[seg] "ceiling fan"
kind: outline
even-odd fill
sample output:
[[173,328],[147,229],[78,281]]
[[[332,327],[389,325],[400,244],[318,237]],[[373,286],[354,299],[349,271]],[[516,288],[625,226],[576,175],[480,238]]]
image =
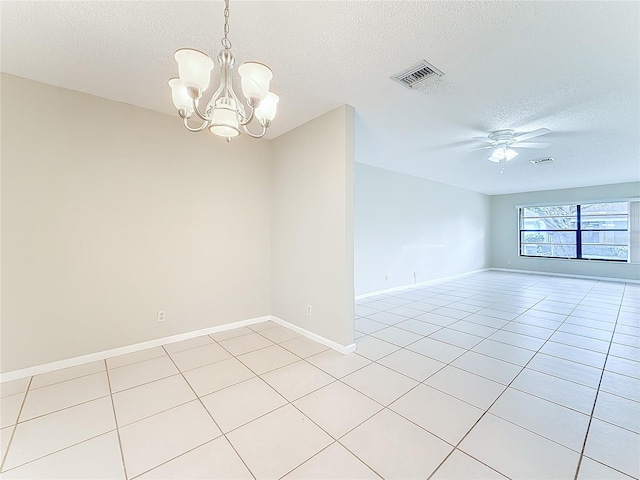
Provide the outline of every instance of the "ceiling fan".
[[552,131],[544,127],[536,130],[517,134],[511,129],[498,130],[491,133],[486,137],[473,137],[473,139],[488,143],[488,145],[470,150],[471,151],[486,149],[492,149],[491,155],[487,159],[492,162],[500,163],[502,174],[504,170],[505,161],[509,161],[519,154],[513,148],[545,148],[551,145],[550,143],[540,143],[524,142],[527,140],[550,133]]

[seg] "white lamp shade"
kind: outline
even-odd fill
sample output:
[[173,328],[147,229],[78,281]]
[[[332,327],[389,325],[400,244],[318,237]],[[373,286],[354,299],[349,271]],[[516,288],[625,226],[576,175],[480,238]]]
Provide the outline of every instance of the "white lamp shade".
[[267,96],[269,88],[269,83],[273,76],[271,69],[265,65],[257,62],[246,62],[239,67],[238,71],[241,77],[241,84],[243,93],[247,99],[251,98],[255,98],[262,100]]
[[500,146],[495,148],[492,152],[491,156],[487,160],[497,163],[503,160],[509,161],[519,154],[512,149],[504,146]]
[[193,113],[193,107],[192,100],[189,96],[186,88],[179,79],[175,78],[174,79],[170,79],[168,83],[171,89],[172,95],[172,100],[174,105],[178,110],[183,109],[187,111],[189,115]]
[[493,150],[491,156],[487,158],[489,159],[488,160],[496,163],[499,162],[505,158],[505,148],[503,147],[498,147]]
[[211,123],[213,124],[209,128],[210,131],[215,134],[222,137],[229,138],[238,136],[240,133],[237,115],[235,108],[231,105],[220,103],[214,107]]
[[179,76],[182,83],[185,87],[195,87],[203,91],[208,88],[210,80],[210,73],[214,65],[213,61],[205,54],[199,51],[192,49],[178,49],[175,54],[175,58],[178,64]]
[[518,153],[512,149],[508,148],[505,153],[506,160],[509,161],[519,154]]
[[277,109],[277,105],[279,101],[279,96],[272,92],[268,92],[266,96],[261,102],[259,107],[255,111],[255,115],[258,120],[263,120],[272,121],[275,117]]

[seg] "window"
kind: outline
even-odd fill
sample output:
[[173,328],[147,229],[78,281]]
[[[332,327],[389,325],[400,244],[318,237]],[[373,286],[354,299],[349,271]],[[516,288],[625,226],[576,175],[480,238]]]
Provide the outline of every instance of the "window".
[[587,204],[526,207],[519,208],[520,240],[520,256],[603,260],[629,262],[629,202],[588,203]]

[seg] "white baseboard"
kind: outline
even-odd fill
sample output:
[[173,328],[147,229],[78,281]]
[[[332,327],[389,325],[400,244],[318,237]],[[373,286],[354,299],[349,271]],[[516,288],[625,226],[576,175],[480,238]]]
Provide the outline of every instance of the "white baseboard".
[[571,278],[605,281],[623,283],[627,283],[640,284],[640,280],[627,279],[621,278],[609,277],[593,276],[577,274],[572,274],[554,273],[541,271],[537,271],[514,269],[509,269],[493,267],[487,270],[496,271],[501,271],[513,273],[520,273],[544,276],[553,276]]
[[322,344],[339,352],[345,354],[351,353],[355,351],[356,347],[355,343],[345,346],[326,338],[309,331],[272,315],[271,320],[276,323],[300,334],[312,340]]
[[67,359],[0,374],[0,382],[5,382],[50,372],[56,370],[80,365],[142,350],[158,346],[164,345],[237,328],[264,322],[270,320],[337,351],[344,354],[353,352],[356,348],[355,343],[345,346],[311,332],[272,315],[264,316],[230,323],[143,342]]
[[80,365],[91,362],[105,359],[154,347],[186,340],[203,335],[207,335],[267,321],[273,318],[269,315],[230,323],[175,335],[94,353],[80,356],[14,371],[8,372],[0,375],[0,382],[10,381],[26,377],[50,372],[56,370]]
[[394,287],[387,289],[356,295],[355,299],[357,300],[381,294],[389,293],[404,290],[436,284],[445,282],[464,277],[470,275],[490,270],[490,268],[484,268],[482,269],[475,270],[453,275],[429,280],[421,282]]

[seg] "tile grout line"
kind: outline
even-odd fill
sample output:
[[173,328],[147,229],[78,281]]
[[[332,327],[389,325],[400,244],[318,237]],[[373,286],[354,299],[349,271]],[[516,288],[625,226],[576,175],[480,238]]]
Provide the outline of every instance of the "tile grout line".
[[[486,415],[493,406],[511,386],[520,374],[525,370],[527,366],[540,351],[549,340],[546,340],[524,366],[522,367],[520,371],[484,412],[476,421],[457,443],[454,447],[453,451],[443,460],[427,479],[430,480],[454,451],[458,450],[463,453],[478,461],[480,461],[468,453],[458,449],[460,445]],[[554,331],[554,334],[564,324],[564,320]],[[530,432],[532,433],[546,439],[547,438],[534,432]],[[508,422],[520,428],[525,428],[511,422]],[[507,477],[509,477],[505,474],[498,472]]]
[[[162,347],[163,349],[174,365],[178,370],[189,387],[192,390],[198,401],[202,407],[212,420],[220,432],[221,434],[232,448],[238,457],[242,462],[247,470],[255,480],[256,478],[254,474],[246,463],[245,461],[228,438],[226,433],[222,429],[218,423],[213,417],[213,416],[206,407],[203,402],[201,398],[186,378],[183,373],[178,367],[175,363],[173,359],[166,350],[163,345]],[[163,463],[166,463],[185,454],[188,452],[183,452],[183,453]],[[218,343],[225,350],[232,355],[226,348]],[[160,465],[155,465],[151,470],[158,467]],[[220,437],[216,437],[209,441],[212,441]]]
[[[402,418],[403,418],[419,428],[434,436],[447,444],[452,446],[453,447],[451,451],[449,453],[429,476],[428,478],[431,478],[445,461],[449,458],[452,453],[456,451],[457,447],[457,445],[453,445],[447,441],[438,436],[421,426],[417,424],[413,421],[396,412],[387,406],[383,406],[383,410],[386,409],[387,409],[393,413],[397,414],[398,415]],[[454,358],[449,362],[443,365],[441,368],[434,372],[425,379],[422,381],[418,382],[418,384],[410,389],[410,390],[406,392],[396,399],[389,404],[390,405],[402,398],[409,393],[420,386],[420,385],[424,385],[424,381],[428,380],[430,378],[434,375],[448,366],[452,366],[453,367],[452,363],[462,356],[470,351],[473,347],[469,348],[464,349],[467,350]],[[424,335],[423,338],[430,338],[430,335],[434,333],[436,333],[441,330],[448,327],[448,325],[446,326],[435,325],[440,327],[442,327],[437,330],[433,332],[432,332],[428,335]],[[381,357],[377,360],[373,360],[374,363],[378,363],[378,361],[382,359],[387,357],[387,356],[391,355],[396,352],[395,351]],[[455,320],[452,324],[462,320],[473,314],[474,313],[468,313],[470,314],[466,316],[461,319],[453,319]],[[354,430],[364,422],[361,423],[352,429],[348,432],[343,435],[343,437],[347,435],[349,432]],[[483,414],[474,424],[471,428],[472,429],[482,417],[483,415],[484,417],[484,412]],[[444,343],[459,348],[463,348],[457,345],[449,344],[446,342],[442,342]],[[512,322],[512,320],[508,321],[507,322],[502,328]],[[408,346],[421,340],[423,339],[420,339],[407,345]],[[455,398],[464,402],[468,404],[468,402],[461,400],[454,396],[451,397],[454,398]],[[491,467],[488,467],[495,471],[501,474],[502,475],[501,473]],[[479,342],[478,343],[478,344],[488,338],[489,337],[485,337],[484,339]],[[504,394],[504,392],[508,388],[508,384],[503,391]],[[486,411],[485,409],[485,414],[486,412],[491,407],[490,405]],[[459,444],[464,438],[464,437],[457,443]],[[450,395],[446,392],[441,392],[444,393],[446,395]],[[385,328],[395,325],[395,324],[391,325],[389,325]],[[425,355],[422,355],[428,358],[432,358]],[[381,412],[380,411],[375,413],[377,414],[373,414],[376,415]],[[521,372],[524,368],[526,367],[522,367]],[[409,351],[414,351],[412,350],[406,349]],[[402,348],[406,348],[406,346],[404,347],[400,347]],[[418,352],[413,352],[416,353],[421,354]],[[417,319],[415,316],[414,319]],[[447,317],[450,318],[454,318],[452,317]],[[431,339],[434,340],[438,340],[436,339]],[[364,335],[368,335],[370,334],[366,334]],[[468,373],[472,373],[472,374],[474,373],[470,372]],[[436,387],[432,387],[430,388],[434,388]],[[490,334],[493,335],[493,334],[494,333]],[[345,448],[347,448],[346,445]],[[352,452],[351,452],[352,454],[354,453]],[[438,307],[441,308],[443,307]],[[428,313],[430,312],[425,312]],[[429,322],[424,322],[427,323]],[[374,333],[376,332],[371,332]],[[467,332],[462,332],[465,333]],[[481,338],[483,337],[478,337]],[[515,376],[514,379],[515,381]]]
[[[339,439],[334,437],[315,421],[298,408],[294,403],[302,398],[306,397],[323,388],[334,383],[339,382],[348,387],[353,389],[357,392],[383,407],[365,419],[340,437],[341,438],[357,427],[371,418],[386,408],[386,407],[358,390],[355,389],[349,385],[342,382],[342,378],[358,371],[370,365],[374,362],[369,359],[369,363],[347,374],[342,377],[338,377],[314,365],[306,359],[292,352],[290,352],[299,357],[300,361],[304,361],[313,367],[322,371],[334,379],[334,381],[308,392],[292,401],[285,397],[272,386],[267,381],[263,379],[261,375],[252,370],[249,366],[245,365],[245,367],[252,371],[256,377],[260,378],[265,384],[283,398],[287,403],[256,418],[240,426],[236,427],[233,431],[288,405],[292,407],[316,426],[333,440],[330,444],[310,457],[306,459],[284,474],[283,476],[287,475],[307,462],[316,456],[334,443],[338,443],[353,454],[346,446],[339,442]],[[376,474],[382,478],[372,467],[354,454],[362,463]],[[263,373],[266,374],[291,365],[292,364],[288,364]],[[319,355],[325,351],[317,353]],[[260,331],[255,332],[260,334]],[[240,456],[239,452],[236,453]]]
[[[456,367],[452,363],[472,349],[468,348],[463,349],[467,350],[451,360],[447,363],[441,361],[420,353],[412,350],[407,349],[406,347],[421,340],[425,338],[429,338],[429,335],[423,335],[422,338],[410,343],[403,347],[400,347],[400,349],[385,355],[384,355],[376,360],[372,360],[368,358],[372,363],[375,363],[383,367],[388,368],[393,371],[410,379],[418,382],[417,384],[394,400],[387,405],[381,404],[372,398],[356,389],[354,390],[381,405],[383,408],[372,415],[352,428],[336,440],[345,448],[355,456],[366,465],[373,470],[374,469],[370,466],[359,457],[340,441],[340,440],[364,423],[374,416],[385,410],[388,410],[392,413],[399,416],[405,420],[431,435],[437,438],[447,444],[453,447],[451,451],[445,458],[442,463],[456,450],[456,446],[444,439],[430,431],[401,414],[390,408],[390,404],[391,405],[399,400],[420,386],[424,385],[442,392],[444,394],[461,401],[473,407],[478,408],[478,407],[447,393],[440,390],[434,387],[429,386],[424,384],[424,382],[448,366]],[[443,363],[443,366],[433,372],[429,375],[422,381],[416,380],[404,374],[382,364],[378,363],[380,359],[381,360],[393,354],[402,349],[406,349],[406,350],[436,361]],[[440,327],[439,329],[430,333],[435,333],[447,327],[447,326],[434,325]],[[441,342],[459,348],[463,348],[457,345],[449,344],[446,342]],[[343,383],[341,378],[337,380]],[[497,472],[498,471],[489,466],[493,470]],[[349,385],[345,383],[348,387],[353,388]],[[431,474],[432,476],[435,472],[435,470]],[[472,372],[467,372],[476,375]],[[452,316],[447,318],[453,318]],[[460,321],[461,319],[455,320]],[[387,325],[390,326],[395,326],[393,325]],[[369,335],[368,333],[364,335]],[[436,340],[435,338],[431,340]],[[386,343],[391,343],[390,341]],[[491,380],[490,378],[486,380]],[[440,464],[436,469],[437,470]]]
[[115,409],[115,406],[109,373],[106,359],[103,360],[110,394],[109,393],[114,418],[116,434],[117,434],[119,447],[123,470],[124,475],[127,480],[129,477],[127,472],[123,449],[118,420]]
[[[106,369],[116,370],[155,359],[162,358],[164,354],[159,355],[139,360],[135,360],[131,362],[120,365],[116,367],[109,367],[108,363],[106,363]],[[117,358],[126,355],[134,355],[140,352],[143,352],[147,350],[157,348],[161,346],[156,347],[151,347],[148,349],[132,352],[128,354],[118,355],[111,357],[106,358],[102,361],[106,362],[111,359]],[[72,368],[74,367],[69,367]]]
[[282,476],[278,477],[281,480],[283,479],[297,469],[335,444],[337,444],[344,448],[357,458],[359,460],[376,475],[382,480],[385,478],[381,475],[354,453],[345,446],[338,440],[334,438],[332,442],[328,445],[306,460],[301,463],[285,473]]
[[[441,327],[439,328],[433,332],[432,332],[427,335],[423,335],[422,338],[408,344],[404,346],[399,346],[399,350],[395,350],[395,351],[388,354],[384,355],[376,360],[370,359],[371,361],[377,363],[381,360],[395,353],[401,349],[405,349],[412,352],[423,356],[427,358],[435,360],[446,364],[441,368],[438,371],[445,367],[450,365],[461,370],[468,371],[464,369],[451,364],[465,354],[473,350],[477,345],[481,343],[485,340],[489,340],[491,336],[499,331],[503,331],[512,333],[525,336],[529,336],[525,334],[521,334],[514,332],[512,332],[502,329],[515,321],[515,319],[511,320],[499,319],[507,322],[501,327],[497,329],[489,335],[484,337],[466,332],[461,332],[472,335],[482,339],[477,343],[471,347],[462,347],[459,345],[454,344],[434,338],[431,338],[431,335],[440,331],[453,325],[459,321],[464,321],[464,319],[468,317],[474,313],[470,313],[467,316],[460,319],[454,319],[455,321],[448,325],[444,326],[439,325],[435,324],[429,324],[436,326]],[[436,359],[427,355],[415,351],[408,348],[407,347],[422,340],[422,339],[426,338],[430,338],[432,340],[438,341],[447,345],[466,350],[466,352],[462,353],[458,356],[453,359],[447,363],[441,361],[443,360]],[[543,343],[538,350],[533,350],[502,342],[496,340],[492,340],[516,348],[520,348],[524,350],[536,352],[533,355],[537,354],[540,349],[549,339],[559,328],[564,322],[564,321],[557,326],[555,330],[547,329],[553,332]],[[516,364],[507,360],[491,356],[481,352],[474,352],[475,353],[490,358],[508,363],[519,367],[524,368],[522,365]],[[467,372],[476,375],[483,378],[487,378],[488,380],[495,381],[486,377],[477,374],[473,372]],[[392,345],[397,346],[397,345],[387,341],[388,340],[381,339],[377,337],[373,337],[391,344]],[[419,382],[422,383],[438,372],[436,371],[424,380]],[[386,327],[386,328],[397,325],[396,324],[392,324]],[[374,336],[371,334],[365,334],[365,336]],[[544,340],[537,337],[530,337],[535,338],[539,340]],[[516,318],[518,318],[521,314],[518,314]],[[417,320],[417,317],[411,318]],[[408,331],[411,333],[416,333],[414,332]],[[496,316],[491,318],[497,318]],[[428,321],[423,323],[429,323]],[[493,328],[492,326],[487,328]],[[561,358],[560,356],[555,358]],[[523,314],[526,313],[527,309]],[[454,318],[452,317],[446,317],[449,318]],[[565,320],[566,318],[568,316],[565,316]],[[401,329],[401,327],[396,327]],[[375,331],[371,333],[376,333]],[[403,374],[400,371],[399,373]],[[398,322],[401,323],[403,322]],[[481,325],[483,324],[478,324]],[[364,357],[367,358],[369,357]],[[391,367],[386,367],[389,368]],[[499,383],[501,382],[496,382]]]
[[[94,372],[80,375],[70,378],[63,380],[58,381],[45,385],[38,387],[34,387],[30,389],[34,391],[50,387],[82,378],[84,378],[102,373],[102,370]],[[35,375],[36,376],[42,375],[46,375],[50,373],[56,372],[58,370],[53,370],[52,372],[48,372],[43,374]],[[78,366],[86,365],[87,364],[82,364]],[[74,367],[66,367],[69,368],[76,368]],[[98,360],[98,362],[104,362],[99,360]],[[60,369],[63,370],[65,369]]]
[[[442,330],[448,328],[448,326],[442,326],[434,324],[429,324],[436,326],[441,327],[436,330],[432,332],[427,335],[422,335],[422,338],[409,343],[404,346],[401,346],[396,350],[380,357],[376,361],[368,357],[361,355],[373,362],[377,362],[393,354],[402,349],[404,349],[422,356],[445,364],[446,367],[463,355],[468,352],[472,350],[476,346],[483,341],[489,339],[489,338],[494,332],[488,337],[483,337],[473,334],[469,334],[477,337],[482,339],[470,348],[464,347],[431,337],[432,334],[437,333]],[[408,347],[426,338],[430,339],[447,345],[466,350],[466,352],[462,353],[449,362],[443,362],[440,360],[417,351],[409,349]],[[502,359],[498,359],[489,355],[479,352],[473,352],[487,357],[492,358],[503,361],[507,363],[513,363]],[[399,346],[386,340],[377,337],[373,337],[395,346]],[[364,336],[372,336],[374,335],[366,334]],[[416,333],[407,330],[405,330],[411,333]],[[460,333],[466,333],[465,331]],[[394,325],[388,325],[391,326],[396,326]],[[427,321],[423,323],[428,323]],[[509,343],[505,345],[510,345]],[[390,366],[386,368],[391,368]],[[401,328],[402,327],[396,327]],[[459,321],[461,320],[456,320]],[[452,322],[455,323],[457,322]],[[520,348],[522,347],[517,347]],[[524,349],[527,350],[529,349]],[[518,364],[513,364],[516,365]],[[397,372],[400,373],[402,372]],[[473,372],[468,372],[471,373]]]
[[97,434],[85,439],[63,447],[20,464],[10,468],[2,472],[3,474],[12,471],[30,464],[43,459],[77,446],[105,435],[116,431],[116,428]]
[[24,395],[22,402],[14,423],[12,432],[8,442],[6,450],[0,464],[0,472],[4,472],[4,467],[14,438],[22,411],[26,402],[27,396],[31,386],[33,379],[33,375],[30,379],[26,389]]
[[[338,441],[340,440],[335,437],[328,432],[321,426],[312,419],[291,402],[290,405],[307,418],[314,424],[319,428],[333,440],[326,448],[327,448],[334,443],[338,443],[345,448],[348,448]],[[294,467],[291,471],[292,471],[299,467],[308,461],[317,456],[320,452],[316,452],[315,454],[303,461],[299,464]],[[369,465],[361,459],[357,457],[360,461],[375,473],[382,477]],[[374,416],[384,409],[384,407],[380,410],[368,417],[362,422],[358,426],[360,425]],[[341,380],[337,380],[338,382]]]
[[[363,459],[345,445],[340,440],[336,440],[336,444],[337,443],[350,453],[372,471],[379,477],[384,480],[386,478],[385,477],[371,466],[364,461],[366,460]],[[346,434],[341,437],[342,439]]]
[[[236,355],[234,355],[230,352],[227,352],[232,356],[226,359],[203,365],[204,366],[212,365],[219,362],[233,358],[241,362],[246,368],[250,370],[254,373],[254,377],[252,378],[259,378],[264,381],[269,387],[273,389],[273,387],[260,376],[262,375],[257,374],[247,366],[238,359]],[[125,391],[130,390],[139,386],[145,385],[168,378],[179,375],[182,375],[183,372],[179,369],[178,368],[178,372],[159,379],[153,380],[149,382],[146,382],[142,384],[131,387],[122,391]],[[163,410],[147,416],[125,425],[126,426],[136,423],[141,420],[152,417],[153,416],[159,413],[162,413],[172,409],[178,406],[180,406],[190,402],[194,400],[190,400],[188,401],[183,403]],[[252,379],[245,379],[222,388],[205,394],[202,396],[205,396],[223,391],[229,388],[231,388]],[[285,405],[276,408],[257,417],[246,423],[234,428],[234,429],[226,433],[229,433],[237,429],[256,419],[260,418],[280,408]],[[270,373],[275,371],[286,367],[293,364],[291,363],[289,364],[283,365],[272,370],[270,370],[266,372],[263,373],[265,374]],[[329,373],[325,372],[309,362],[306,363],[308,363],[315,368],[317,368],[322,371],[328,375],[333,377],[335,380],[329,383],[334,383],[335,381],[339,381],[339,378],[335,377]],[[323,385],[304,395],[294,400],[295,401],[318,390],[327,385]],[[306,358],[304,358],[300,357],[296,354],[294,352],[290,352],[300,358],[297,361],[292,363],[294,363],[296,363],[300,361],[306,361]],[[264,347],[246,353],[250,353],[263,349],[268,347]],[[194,391],[194,393],[198,399],[200,396]],[[201,367],[195,367],[195,368],[186,371],[191,371]],[[292,403],[289,401],[284,396],[283,398],[288,402],[286,403]],[[190,387],[191,387],[186,377],[185,380]],[[276,391],[280,396],[282,396],[280,393]],[[223,349],[225,347],[221,345],[220,345]],[[275,343],[274,343],[274,345],[280,345]],[[217,343],[217,341],[213,340],[213,341]],[[168,356],[171,357],[170,353]],[[190,349],[184,349],[186,350],[184,351],[188,350]],[[363,367],[365,366],[361,367],[359,368],[365,368]],[[242,354],[239,355],[244,355],[244,353]],[[120,391],[118,392],[115,393],[120,393]],[[255,332],[253,333],[257,333],[259,332]],[[194,347],[192,348],[196,348],[198,347]],[[318,353],[322,353],[324,352],[320,352]],[[208,443],[210,442],[206,442],[204,443]],[[167,462],[163,462],[163,464],[165,463]],[[238,337],[233,337],[236,338]],[[176,353],[178,352],[173,352]],[[155,357],[158,358],[160,357]],[[176,367],[177,369],[177,364]]]
[[[375,362],[370,361],[370,363],[353,371],[342,377],[336,377],[332,374],[325,371],[329,376],[334,377],[334,381],[326,385],[323,385],[297,398],[293,402],[286,399],[290,405],[302,414],[306,418],[307,418],[331,438],[334,441],[322,450],[324,450],[333,444],[337,443],[347,450],[378,476],[383,479],[384,477],[340,441],[341,439],[367,421],[384,410],[386,406],[377,401],[360,391],[342,381],[343,378],[364,368]],[[382,407],[382,408],[373,413],[343,434],[338,437],[336,437],[327,431],[314,420],[297,407],[294,403],[295,402],[316,392],[321,389],[335,383],[340,383],[353,390],[368,399]],[[302,465],[318,455],[319,451],[296,466],[284,475],[285,476]],[[323,370],[308,362],[311,365],[323,371]]]
[[[304,460],[299,464],[294,466],[291,470],[283,475],[284,476],[296,469],[319,454],[322,450],[323,451],[337,441],[333,436],[303,412],[287,398],[279,392],[265,380],[263,379],[261,375],[256,372],[250,367],[239,360],[247,369],[254,373],[255,377],[260,378],[267,386],[273,390],[284,399],[286,403],[268,412],[261,415],[242,425],[237,427],[230,431],[234,431],[254,421],[267,415],[288,405],[295,409],[297,411],[327,435],[334,441],[330,443],[327,446],[310,457]],[[318,390],[328,385],[323,385],[316,389],[301,396],[294,400],[295,401],[299,400],[299,399],[311,394]],[[296,361],[282,366],[263,373],[265,374],[269,373],[279,369],[287,367]],[[306,359],[301,357],[293,352],[290,352],[294,355],[298,357],[301,361],[306,361]],[[331,382],[329,385],[340,380],[335,377],[327,372],[326,373],[334,378],[334,382]],[[244,463],[244,460],[236,450],[236,452]],[[318,368],[309,362],[308,363],[316,368]],[[260,330],[254,333],[260,334]],[[232,445],[234,449],[235,451],[235,446]]]
[[[531,310],[533,306],[541,302],[546,300],[544,298],[538,302],[521,314],[519,314],[512,320],[508,320],[506,324],[499,328],[494,332],[490,335],[486,337],[481,337],[474,334],[469,334],[476,336],[483,339],[480,343],[485,340],[490,340],[505,344],[514,347],[520,348],[538,353],[537,350],[533,350],[529,348],[521,347],[517,345],[513,345],[499,340],[493,340],[489,338],[499,331],[503,331],[505,332],[523,336],[530,338],[533,338],[537,340],[545,340],[542,346],[546,343],[549,342],[556,344],[558,344],[569,347],[578,348],[590,351],[601,354],[604,353],[595,350],[591,350],[587,348],[566,343],[564,343],[552,340],[551,339],[552,336],[559,331],[560,327],[565,324],[568,319],[571,315],[559,314],[565,317],[565,319],[557,325],[555,329],[549,329],[545,327],[537,327],[542,328],[548,330],[552,333],[545,339],[539,337],[535,337],[524,333],[517,332],[513,332],[509,330],[503,330],[508,326],[513,323],[518,323],[524,325],[530,325],[525,323],[517,322],[517,318]],[[461,319],[459,319],[454,322],[435,331],[430,333],[431,334],[424,336],[430,338],[431,336],[444,328],[449,328],[453,325],[459,321],[463,321],[467,318],[473,314],[469,314]],[[560,357],[556,355],[549,354],[545,354],[553,357],[569,361],[573,361],[574,363],[578,363],[583,365],[592,366],[581,362],[575,362],[574,360],[570,360],[563,357]],[[501,358],[493,357],[490,355],[485,354],[481,352],[476,352],[476,353],[492,358],[510,363],[514,363],[507,360]],[[459,348],[466,348],[461,346],[457,345],[442,341],[443,340],[438,340],[448,344],[455,346]],[[574,310],[580,305],[579,303],[574,306]],[[551,313],[558,315],[553,312],[542,312],[545,313]],[[468,349],[466,350],[472,350],[475,346]],[[372,336],[374,335],[368,334],[364,334],[367,335]],[[574,335],[577,336],[582,337],[584,336],[578,335]],[[417,317],[412,318],[417,320]],[[401,326],[396,328],[402,328]],[[462,333],[468,333],[467,331]],[[435,337],[433,340],[437,340]],[[513,365],[521,366],[517,364]],[[597,366],[592,368],[598,368]],[[453,318],[452,316],[448,318]],[[497,318],[496,316],[492,318]],[[475,323],[474,321],[470,323]],[[395,326],[394,324],[390,326]],[[493,328],[492,326],[488,328]],[[371,333],[376,333],[375,331]],[[546,373],[545,371],[541,373]],[[507,320],[503,319],[499,319],[502,320]],[[452,330],[456,329],[451,328]]]
[[[212,339],[213,343],[219,346],[229,353],[229,357],[218,360],[200,365],[192,368],[186,369],[180,369],[174,361],[173,362],[172,354],[165,351],[163,355],[140,361],[132,362],[131,364],[123,365],[119,367],[112,368],[112,370],[117,370],[117,369],[137,364],[146,361],[150,360],[154,360],[165,357],[165,355],[170,358],[177,370],[176,372],[162,377],[147,381],[125,388],[113,393],[119,393],[131,390],[138,387],[146,385],[168,378],[175,376],[182,375],[183,373],[190,372],[197,369],[226,361],[232,358],[238,359],[238,355],[235,355],[228,350],[216,340]],[[265,347],[262,347],[239,354],[242,355],[255,352],[266,349],[279,344],[273,343],[273,345],[269,345]],[[202,347],[202,346],[197,346],[174,352],[172,352],[173,354],[185,352],[191,350]],[[232,384],[219,390],[235,385],[236,384]],[[238,338],[245,335],[239,335],[241,336],[231,338]],[[288,350],[291,353],[295,355],[295,353]],[[283,367],[277,367],[275,370]],[[211,336],[209,335],[202,335],[205,336]],[[257,331],[252,333],[258,333]],[[160,346],[164,348],[164,345]],[[214,393],[213,391],[209,393]],[[64,408],[69,408],[68,406]],[[148,418],[147,416],[143,418]],[[134,421],[130,423],[135,423]],[[243,383],[242,382],[237,383]],[[208,345],[203,345],[204,346]]]
[[[24,466],[68,449],[112,432],[117,430],[113,429],[77,442],[41,456],[35,458],[6,470],[7,472]],[[20,422],[16,422],[14,432],[15,434],[15,429],[19,424],[28,422],[45,416],[51,413],[56,413],[76,406],[81,405],[110,396],[109,394],[77,404],[57,410]],[[31,377],[27,391],[25,391],[25,397],[23,401],[23,407],[26,400],[26,396],[32,381],[34,377]],[[7,446],[7,450],[5,454],[5,461],[8,454],[10,445],[13,438],[13,433],[9,443]],[[21,408],[18,417],[22,411],[22,407]]]
[[[431,339],[431,335],[437,333],[443,329],[447,328],[459,332],[475,336],[484,340],[488,339],[492,335],[496,333],[511,323],[516,320],[509,320],[503,319],[496,317],[489,317],[497,320],[501,320],[507,322],[506,324],[499,328],[491,327],[484,324],[481,324],[467,320],[466,319],[472,315],[476,314],[478,312],[473,312],[475,313],[470,313],[464,317],[458,319],[444,315],[440,315],[440,316],[453,319],[454,321],[446,325],[442,325],[431,323],[426,321],[420,320],[416,317],[422,316],[420,315],[406,319],[408,320],[414,320],[422,322],[426,324],[441,327],[436,330],[426,335],[420,334]],[[467,321],[471,323],[489,328],[496,330],[490,335],[485,337],[454,329],[449,327],[460,321]],[[410,330],[405,329],[396,325],[404,322],[399,322],[395,324],[386,324],[387,326],[385,328],[368,333],[360,332],[366,335],[374,337],[386,341],[386,340],[376,337],[373,334],[383,330],[392,326],[412,333],[417,333]],[[433,338],[433,340],[437,340],[447,344],[456,346],[460,348],[465,348],[458,345],[451,344],[447,342]],[[421,339],[411,342],[411,344],[421,340]],[[526,336],[530,337],[530,336],[525,334],[519,334]],[[433,311],[425,312],[426,313],[433,313]],[[537,337],[532,337],[530,338],[539,338]],[[521,315],[520,313],[516,318]],[[517,333],[515,332],[509,332],[512,333]]]
[[164,465],[185,455],[194,451],[195,450],[213,442],[218,439],[222,438],[222,435],[212,439],[195,446],[180,454],[166,460],[165,460],[158,464],[140,473],[139,473],[132,477],[128,478],[128,480],[133,480],[139,478],[143,475],[147,474],[155,469]]
[[[578,462],[574,479],[577,480],[579,475],[582,462],[584,456],[589,434],[595,411],[600,390],[604,376],[607,362],[615,334],[618,322],[618,318],[620,314],[620,306],[619,306],[614,327],[612,331],[608,349],[605,357],[596,393],[591,411],[590,416]],[[627,288],[625,284],[621,298],[621,304],[624,297],[624,292]]]
[[[496,340],[490,338],[493,334],[486,337],[478,337],[483,339],[477,344],[470,348],[461,347],[457,345],[435,339],[431,339],[445,344],[459,348],[464,348],[468,351],[461,354],[450,362],[445,364],[446,367],[451,364],[460,357],[469,352],[475,353],[484,357],[503,362],[522,368],[522,365],[513,362],[509,360],[505,360],[504,358],[498,358],[482,352],[477,352],[472,349],[484,340],[490,340],[512,347],[535,353],[533,356],[540,354],[545,355],[560,360],[591,368],[597,369],[599,368],[585,363],[551,354],[538,351],[548,342],[576,348],[582,348],[567,344],[561,343],[550,340],[551,336],[558,331],[560,327],[565,323],[561,322],[555,330],[547,329],[553,332],[546,340],[538,337],[529,337],[544,341],[537,351],[532,349]],[[403,349],[422,356],[426,358],[444,363],[442,361],[411,349],[407,348],[409,346],[423,339],[420,339],[410,343],[403,347],[381,339],[374,337],[400,348],[375,360],[360,354],[364,357],[375,363],[379,363],[379,361],[398,352]],[[577,382],[574,380],[568,379],[554,375],[551,373],[532,368],[530,369],[539,373],[573,383],[591,388],[594,387]],[[456,365],[451,365],[453,367],[486,379],[496,382],[497,381],[474,372],[472,372]],[[391,369],[398,373],[405,375],[405,374],[396,370],[391,367],[381,364],[381,365]],[[528,336],[523,334],[507,331],[505,329],[505,332],[513,333],[517,335]],[[435,333],[446,327],[442,327],[436,331],[431,333]],[[628,375],[621,373],[618,375],[628,376]],[[423,338],[432,338],[428,336],[423,336]],[[593,351],[593,352],[603,354],[602,352]],[[527,392],[529,395],[538,396]],[[509,322],[504,326],[506,327],[511,322]],[[372,335],[366,334],[363,336],[370,336]],[[635,378],[634,376],[629,378]]]
[[33,417],[17,422],[16,425],[20,425],[29,422],[33,420],[40,419],[50,414],[57,413],[79,406],[101,399],[103,399],[111,395],[109,393],[77,403],[43,413]]

